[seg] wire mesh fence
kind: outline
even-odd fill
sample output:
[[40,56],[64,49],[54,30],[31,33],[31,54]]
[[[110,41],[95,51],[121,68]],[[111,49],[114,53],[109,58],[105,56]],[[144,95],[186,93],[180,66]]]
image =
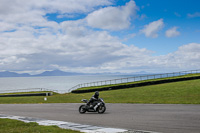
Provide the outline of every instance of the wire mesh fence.
[[[73,87],[67,91],[62,90],[64,91],[62,93],[70,92],[77,89],[87,87],[103,86],[106,85],[113,85],[117,84],[133,82],[146,80],[155,79],[171,77],[187,75],[188,74],[196,74],[200,73],[200,69],[197,70],[184,71],[178,72],[169,73],[157,74],[145,75],[129,77],[125,78],[114,79],[108,80],[99,81],[86,83],[79,84]],[[43,88],[29,88],[27,89],[22,89],[6,90],[2,90],[1,89],[0,94],[6,93],[10,93],[27,92],[33,92],[48,91],[59,92],[58,90],[54,90]]]
[[133,82],[147,80],[154,79],[167,78],[172,77],[181,76],[189,74],[196,74],[200,73],[200,68],[199,70],[195,70],[185,71],[169,73],[157,74],[148,75],[138,76],[124,78],[108,80],[92,82],[79,84],[71,88],[69,91],[70,92],[77,89],[87,87],[91,87],[107,85],[113,85],[117,84]]
[[0,94],[9,93],[13,93],[26,92],[37,92],[46,91],[50,91],[57,92],[57,90],[52,90],[44,88],[31,88],[27,89],[22,89],[8,90],[2,90],[1,89]]

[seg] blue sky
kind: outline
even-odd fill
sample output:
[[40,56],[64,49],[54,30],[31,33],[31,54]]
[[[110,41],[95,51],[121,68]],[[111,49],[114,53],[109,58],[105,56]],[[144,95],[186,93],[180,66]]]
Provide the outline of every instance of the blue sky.
[[195,69],[199,69],[200,63],[200,8],[199,10],[200,1],[196,0],[100,0],[57,0],[53,1],[49,0],[38,1],[32,0],[28,1],[24,0],[19,1],[15,0],[2,0],[0,3],[0,51],[0,65],[1,71],[27,72],[32,74],[39,73],[46,70],[52,70],[59,69],[64,71],[93,73],[102,72],[116,72],[129,73],[142,71],[153,72],[169,72]]
[[[164,26],[162,30],[160,31],[159,36],[160,37],[154,38],[144,38],[144,36],[139,35],[132,40],[139,47],[143,46],[147,48],[156,52],[156,55],[161,55],[176,51],[178,47],[184,44],[190,43],[191,41],[199,43],[200,42],[198,36],[197,28],[199,28],[200,17],[192,18],[188,18],[188,14],[192,14],[199,11],[199,7],[198,6],[200,3],[199,1],[178,0],[174,1],[172,0],[166,1],[154,0],[150,0],[142,1],[138,0],[136,2],[140,8],[139,14],[145,14],[146,18],[142,21],[137,21],[136,19],[135,25],[138,25],[136,29],[135,28],[136,32],[140,29],[139,27],[151,22],[159,19],[162,18],[164,22]],[[179,36],[173,38],[169,38],[165,37],[165,31],[174,26],[178,27],[177,31],[181,32]],[[140,7],[144,6],[143,9]],[[150,42],[149,44],[148,46],[148,42]],[[131,43],[131,41],[130,42],[127,43]]]
[[[135,37],[130,39],[126,41],[123,42],[126,44],[132,44],[132,43],[138,47],[142,48],[146,48],[150,50],[155,51],[155,55],[164,55],[168,53],[176,51],[178,47],[184,44],[190,43],[191,41],[194,42],[200,43],[200,38],[199,40],[200,31],[197,29],[200,28],[200,17],[196,17],[192,18],[188,17],[188,14],[194,14],[199,11],[199,9],[200,1],[194,0],[190,1],[186,0],[175,0],[177,1],[171,0],[167,1],[155,0],[135,0],[136,3],[139,8],[138,15],[145,15],[145,18],[141,20],[139,19],[133,20],[133,24],[135,28],[132,29],[120,34],[116,33],[113,34],[124,37],[126,34],[133,33],[137,34]],[[162,18],[164,22],[164,26],[163,29],[159,31],[159,37],[155,38],[145,38],[144,35],[140,35],[139,36],[138,31],[143,28],[143,26],[153,21],[161,19]],[[181,35],[171,38],[167,38],[165,35],[165,31],[174,26],[178,27],[177,31],[179,31]],[[120,4],[124,4],[122,1]]]
[[[146,48],[155,52],[153,55],[164,55],[168,53],[173,52],[177,50],[179,46],[189,43],[193,40],[195,42],[200,43],[199,35],[200,31],[195,28],[199,27],[200,17],[189,17],[188,14],[193,14],[198,13],[200,2],[196,0],[187,1],[189,0],[163,0],[165,1],[157,0],[135,0],[137,6],[138,6],[137,12],[139,18],[136,18],[130,22],[132,23],[129,29],[125,29],[121,31],[108,31],[111,35],[116,36],[121,39],[123,43],[128,45],[133,44],[140,48]],[[143,28],[143,26],[153,21],[161,19],[162,18],[165,24],[163,28],[159,33],[159,37],[155,38],[146,38],[142,35],[137,33]],[[59,13],[54,13],[52,14],[48,14],[46,15],[49,20],[58,22],[59,23],[68,20],[75,20],[84,19],[88,14],[77,14],[79,13],[72,14],[77,17],[70,17],[58,18]],[[176,26],[181,35],[175,38],[170,38],[165,37],[165,31],[169,28],[173,27]],[[131,0],[117,0],[112,2],[112,6],[123,6]],[[131,34],[136,34],[135,37],[129,37],[129,39],[124,39]],[[96,9],[103,8],[101,7],[97,7]],[[93,29],[96,30],[101,30],[99,29]]]

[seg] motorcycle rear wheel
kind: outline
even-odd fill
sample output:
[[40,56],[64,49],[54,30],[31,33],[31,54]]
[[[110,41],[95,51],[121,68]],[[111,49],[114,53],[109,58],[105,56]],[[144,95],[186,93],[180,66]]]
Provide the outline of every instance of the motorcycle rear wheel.
[[99,106],[97,110],[97,111],[99,114],[103,114],[106,110],[106,106],[104,104],[103,106]]
[[84,113],[86,112],[86,106],[85,105],[81,105],[79,108],[79,113],[83,114]]

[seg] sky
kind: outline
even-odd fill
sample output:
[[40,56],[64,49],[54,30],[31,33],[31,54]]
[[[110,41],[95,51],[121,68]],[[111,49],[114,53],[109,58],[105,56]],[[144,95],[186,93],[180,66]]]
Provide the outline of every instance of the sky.
[[102,73],[106,72],[113,73],[117,72],[126,73],[132,73],[144,71],[151,73],[161,73],[200,69],[200,1],[196,0],[41,0],[0,0],[0,71],[11,71],[21,73],[25,73],[36,74],[44,71],[57,69],[69,72],[98,73]]

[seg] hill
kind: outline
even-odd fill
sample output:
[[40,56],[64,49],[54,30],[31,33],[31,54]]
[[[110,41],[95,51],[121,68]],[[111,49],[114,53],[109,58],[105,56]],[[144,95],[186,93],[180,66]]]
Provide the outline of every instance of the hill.
[[36,75],[33,76],[66,76],[79,75],[83,75],[83,73],[78,73],[70,72],[66,72],[59,70],[55,70],[51,71],[46,71],[40,74]]
[[31,75],[27,73],[25,73],[19,74],[14,72],[4,71],[5,72],[0,72],[0,77],[30,77]]
[[65,76],[80,75],[84,75],[84,73],[78,73],[70,72],[66,72],[58,70],[55,70],[51,71],[46,71],[40,74],[33,75],[27,74],[29,73],[25,73],[19,74],[20,73],[6,71],[0,72],[0,77],[30,77],[45,76]]

